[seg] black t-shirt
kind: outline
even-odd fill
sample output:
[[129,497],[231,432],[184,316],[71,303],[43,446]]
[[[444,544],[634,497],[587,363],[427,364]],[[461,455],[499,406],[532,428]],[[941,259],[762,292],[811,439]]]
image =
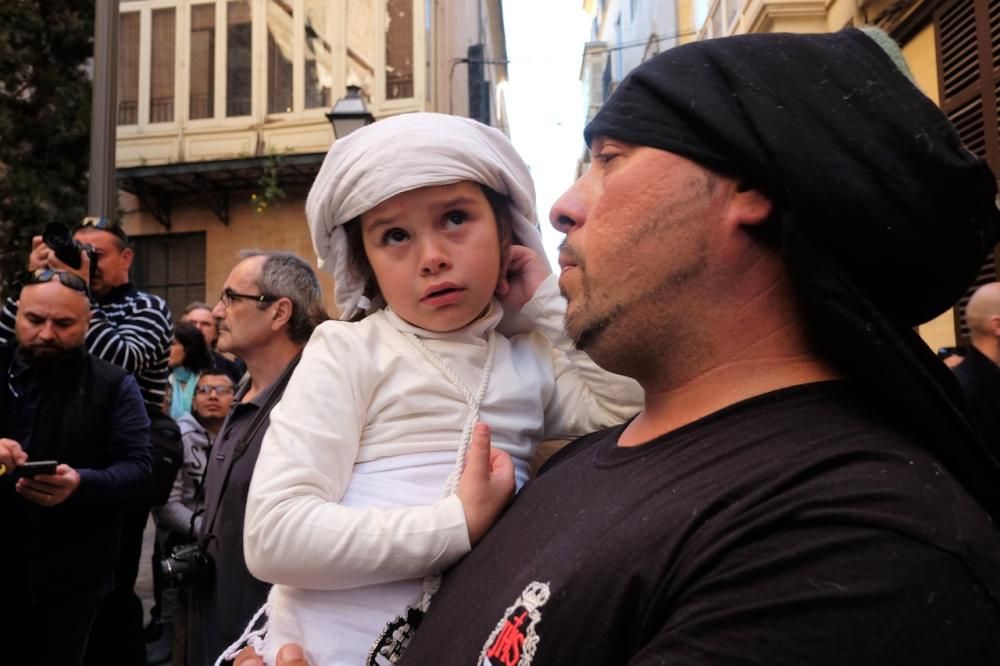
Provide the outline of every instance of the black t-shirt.
[[473,552],[448,573],[402,664],[671,664],[1000,664],[1000,531],[933,457],[855,403],[847,383],[829,382],[781,390],[734,405],[638,447],[617,448],[620,427],[578,439],[554,457]]

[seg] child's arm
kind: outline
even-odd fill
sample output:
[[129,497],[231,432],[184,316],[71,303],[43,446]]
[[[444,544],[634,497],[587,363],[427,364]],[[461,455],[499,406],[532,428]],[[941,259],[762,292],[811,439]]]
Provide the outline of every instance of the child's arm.
[[423,576],[448,567],[470,550],[470,525],[476,538],[498,513],[497,500],[481,502],[484,491],[471,478],[466,484],[470,509],[467,513],[456,494],[426,506],[386,509],[346,507],[338,503],[347,488],[357,454],[371,387],[363,381],[370,373],[369,358],[349,335],[337,335],[338,324],[323,325],[311,339],[280,403],[274,408],[248,495],[244,539],[245,558],[250,572],[262,580],[298,587],[316,589],[341,589]]

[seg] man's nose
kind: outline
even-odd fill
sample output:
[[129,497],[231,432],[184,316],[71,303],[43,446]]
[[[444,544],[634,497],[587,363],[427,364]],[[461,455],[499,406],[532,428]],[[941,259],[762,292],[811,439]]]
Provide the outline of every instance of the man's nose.
[[43,340],[51,340],[55,339],[55,330],[52,322],[46,322],[40,329],[37,337]]
[[216,319],[217,322],[223,319],[225,315],[225,308],[221,299],[221,297],[212,309],[211,312],[212,316]]
[[568,234],[571,230],[581,228],[586,218],[586,203],[584,195],[584,185],[583,181],[587,174],[579,178],[552,206],[549,216],[550,223],[557,231]]

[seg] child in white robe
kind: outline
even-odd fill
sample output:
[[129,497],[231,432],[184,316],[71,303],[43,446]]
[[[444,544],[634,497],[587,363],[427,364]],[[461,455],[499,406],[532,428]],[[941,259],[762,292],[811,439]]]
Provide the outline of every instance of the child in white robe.
[[[563,331],[565,305],[543,254],[535,218],[534,189],[526,166],[503,133],[462,117],[420,113],[387,118],[334,142],[307,199],[307,216],[321,267],[333,273],[341,319],[317,327],[279,404],[274,408],[251,485],[246,513],[245,552],[249,569],[256,577],[275,584],[267,603],[268,626],[247,636],[269,664],[287,641],[301,643],[312,666],[394,663],[437,587],[438,573],[462,557],[497,517],[514,490],[528,478],[530,460],[542,438],[579,436],[623,421],[641,409],[641,389],[631,380],[604,371],[574,347]],[[468,475],[462,476],[467,454],[471,455]]]

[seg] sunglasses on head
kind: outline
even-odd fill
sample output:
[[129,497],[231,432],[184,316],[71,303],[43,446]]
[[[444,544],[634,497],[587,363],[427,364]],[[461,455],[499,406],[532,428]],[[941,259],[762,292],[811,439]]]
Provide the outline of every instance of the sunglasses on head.
[[42,268],[26,274],[20,280],[22,286],[37,284],[43,284],[49,282],[53,279],[58,279],[62,285],[86,295],[90,298],[90,290],[85,280],[76,274],[65,271],[61,271],[50,268]]
[[126,247],[130,247],[130,242],[122,227],[108,218],[94,216],[90,216],[83,219],[78,229],[91,228],[108,232],[113,234],[124,243]]

